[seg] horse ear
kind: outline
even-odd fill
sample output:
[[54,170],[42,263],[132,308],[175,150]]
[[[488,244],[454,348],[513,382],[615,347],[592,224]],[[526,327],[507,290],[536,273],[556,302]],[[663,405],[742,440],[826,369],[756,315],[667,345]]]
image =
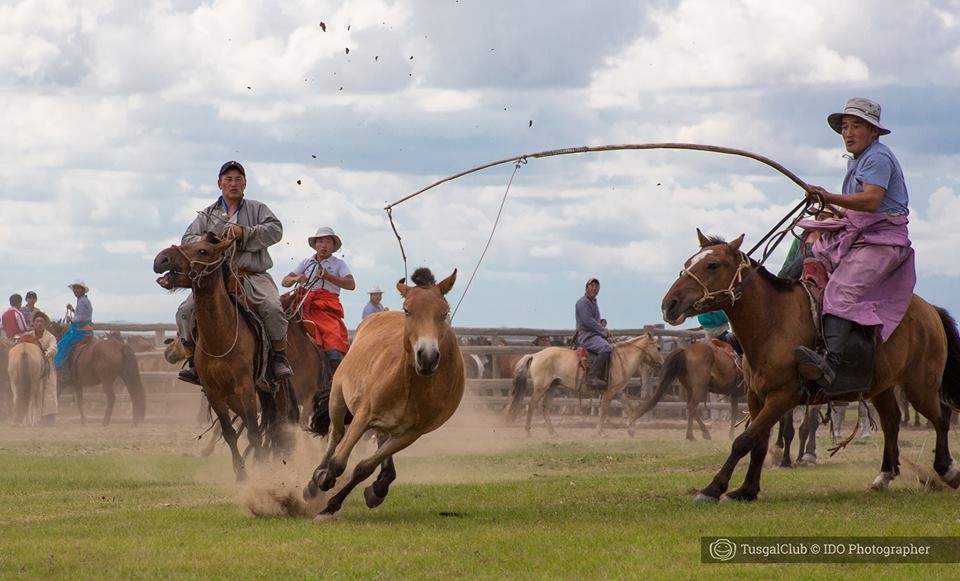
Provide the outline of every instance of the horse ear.
[[410,287],[405,284],[406,278],[401,278],[396,285],[397,290],[402,297],[405,297]]
[[729,243],[729,245],[734,251],[738,251],[744,239],[745,234],[741,234],[738,238]]
[[452,288],[456,280],[457,273],[457,269],[453,270],[452,274],[438,284],[439,289],[442,295],[446,295]]
[[703,234],[699,228],[696,230],[698,238],[699,244],[701,248],[705,247],[708,243],[709,242],[707,237]]

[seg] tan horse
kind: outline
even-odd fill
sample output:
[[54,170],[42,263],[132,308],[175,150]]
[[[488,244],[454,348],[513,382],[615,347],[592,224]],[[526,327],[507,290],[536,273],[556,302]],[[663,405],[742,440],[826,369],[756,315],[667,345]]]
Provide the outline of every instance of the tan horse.
[[[86,420],[83,403],[83,391],[85,387],[101,386],[106,398],[106,406],[101,423],[105,426],[110,423],[116,400],[115,384],[119,378],[126,387],[131,401],[133,426],[139,425],[144,420],[146,404],[145,394],[136,357],[132,349],[121,341],[110,337],[97,339],[91,338],[92,343],[81,344],[73,349],[80,351],[71,355],[71,359],[75,359],[76,374],[72,386],[75,390],[76,398],[82,424],[86,426]],[[66,328],[62,321],[50,322],[49,329],[54,336],[61,338]],[[58,390],[62,391],[65,386],[58,382]]]
[[[804,402],[793,351],[798,344],[813,347],[816,333],[808,296],[799,283],[778,278],[756,264],[740,250],[743,235],[730,243],[698,233],[701,250],[686,262],[682,273],[662,299],[663,320],[675,326],[699,312],[722,308],[730,320],[750,364],[747,377],[750,424],[734,441],[729,457],[709,485],[697,495],[698,502],[717,502],[728,489],[730,479],[739,460],[750,453],[750,463],[742,486],[726,494],[726,499],[755,501],[760,489],[760,478],[772,426],[790,409]],[[948,433],[951,408],[960,405],[960,335],[951,315],[915,296],[896,331],[878,347],[873,382],[866,396],[872,399],[884,433],[884,450],[880,472],[871,485],[876,490],[885,489],[899,472],[898,439],[900,412],[892,386],[901,384],[910,403],[933,423],[936,433],[933,469],[953,488],[960,486],[960,473],[949,451]],[[820,391],[809,403],[816,405],[824,402]],[[840,400],[853,401],[856,396],[852,394]]]
[[15,409],[14,421],[15,425],[21,425],[38,426],[42,410],[45,364],[43,352],[39,344],[34,341],[28,341],[20,340],[9,351],[8,372],[14,393]]
[[[257,389],[255,385],[255,361],[258,346],[257,337],[228,294],[226,281],[236,277],[228,263],[233,239],[221,240],[209,232],[206,238],[195,243],[167,248],[156,256],[153,267],[156,273],[165,273],[156,280],[160,286],[169,290],[176,288],[193,288],[197,331],[195,362],[204,392],[219,421],[223,436],[231,450],[234,471],[238,482],[246,478],[244,460],[237,445],[238,435],[229,416],[231,411],[241,417],[247,430],[247,437],[256,459],[265,459],[264,433],[270,437],[269,443],[282,451],[291,445],[290,436],[285,431],[285,424],[300,419],[292,387],[277,387],[275,395]],[[260,405],[264,408],[262,426],[257,419]]]
[[733,437],[736,423],[738,419],[738,400],[745,395],[742,378],[742,373],[730,356],[718,347],[710,343],[695,343],[686,348],[675,350],[666,358],[661,375],[661,382],[653,397],[631,415],[628,428],[632,430],[635,421],[653,408],[659,401],[674,381],[679,380],[685,391],[687,422],[686,439],[694,441],[692,425],[696,420],[704,439],[711,440],[710,433],[700,416],[698,406],[707,401],[708,393],[729,396],[731,407],[729,437]]
[[[373,508],[380,505],[387,495],[390,483],[397,477],[392,456],[407,447],[422,435],[438,428],[456,411],[463,394],[465,383],[463,363],[457,339],[449,321],[449,305],[444,297],[452,288],[456,279],[456,270],[437,285],[430,269],[418,268],[410,279],[417,286],[407,286],[402,280],[396,287],[404,299],[403,312],[388,311],[364,320],[358,328],[353,344],[334,375],[330,401],[331,434],[325,455],[304,490],[304,498],[311,499],[321,490],[330,490],[344,471],[350,454],[366,431],[376,431],[379,446],[373,455],[357,463],[349,482],[328,500],[318,519],[331,516],[337,512],[350,492],[381,466],[377,480],[363,491],[367,506]],[[349,411],[353,417],[345,431],[346,416]]]
[[0,337],[0,420],[5,420],[13,417],[13,395],[7,371],[8,370],[9,352],[13,344],[10,340],[5,337]]
[[[507,409],[507,420],[512,421],[518,412],[525,393],[528,377],[533,379],[533,392],[527,407],[525,432],[530,435],[533,412],[542,399],[542,413],[550,436],[556,435],[549,414],[551,388],[558,384],[576,391],[578,379],[582,384],[584,373],[579,369],[579,358],[575,350],[561,347],[548,347],[535,354],[525,356],[516,363],[511,402]],[[663,363],[659,341],[648,333],[635,338],[615,343],[610,362],[608,386],[602,395],[597,435],[602,436],[611,401],[616,398],[630,410],[630,405],[622,393],[629,379],[634,376],[643,364],[659,368]]]

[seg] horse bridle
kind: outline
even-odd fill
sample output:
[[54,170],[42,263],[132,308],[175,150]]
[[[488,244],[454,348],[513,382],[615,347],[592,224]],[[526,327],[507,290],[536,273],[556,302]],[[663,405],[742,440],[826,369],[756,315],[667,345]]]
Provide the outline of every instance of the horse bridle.
[[744,281],[743,273],[745,269],[749,269],[752,265],[750,258],[744,252],[738,252],[740,262],[726,289],[712,291],[694,274],[693,274],[686,265],[680,275],[688,275],[699,284],[703,291],[703,296],[693,303],[692,308],[695,311],[705,311],[708,304],[712,307],[720,306],[725,299],[729,299],[730,305],[734,306],[736,302],[741,296],[740,287]]
[[[197,286],[200,280],[211,274],[221,267],[227,257],[227,252],[222,252],[220,258],[211,262],[206,262],[196,259],[192,259],[183,251],[181,246],[173,244],[169,247],[175,250],[188,262],[188,271],[185,273],[176,272],[176,274],[185,274],[191,282],[191,286]],[[203,265],[199,271],[194,271],[194,265]]]

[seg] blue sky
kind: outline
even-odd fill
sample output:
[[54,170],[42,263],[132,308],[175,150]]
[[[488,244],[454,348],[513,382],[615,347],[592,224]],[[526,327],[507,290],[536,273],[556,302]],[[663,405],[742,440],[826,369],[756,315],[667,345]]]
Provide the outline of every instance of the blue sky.
[[[284,239],[272,249],[277,280],[309,253],[305,239],[320,225],[331,225],[345,241],[341,255],[354,270],[359,290],[343,294],[348,326],[357,324],[369,286],[382,286],[388,307],[400,306],[393,287],[404,268],[382,206],[447,175],[510,155],[568,146],[679,141],[736,147],[771,157],[810,183],[838,191],[845,165],[841,143],[824,119],[852,95],[880,101],[889,144],[904,166],[911,195],[911,232],[917,252],[918,294],[959,314],[960,141],[956,140],[960,97],[960,1],[817,1],[794,3],[719,0],[574,2],[492,1],[162,1],[146,3],[50,0],[0,2],[0,118],[5,129],[0,136],[0,258],[5,266],[0,294],[37,290],[41,306],[57,317],[72,297],[65,284],[80,277],[91,287],[96,321],[170,322],[182,295],[170,295],[155,285],[151,258],[179,238],[196,211],[216,199],[216,171],[223,161],[237,158],[248,168],[248,196],[267,203],[284,223]],[[778,173],[753,161],[693,152],[625,152],[533,160],[519,171],[489,252],[454,322],[458,325],[568,328],[586,277],[601,278],[600,310],[615,329],[660,322],[659,300],[696,244],[695,228],[731,239],[744,232],[749,247],[799,200],[800,190]],[[395,209],[411,266],[428,265],[442,277],[457,267],[462,275],[452,294],[457,301],[489,234],[512,167],[504,166],[442,186]]]

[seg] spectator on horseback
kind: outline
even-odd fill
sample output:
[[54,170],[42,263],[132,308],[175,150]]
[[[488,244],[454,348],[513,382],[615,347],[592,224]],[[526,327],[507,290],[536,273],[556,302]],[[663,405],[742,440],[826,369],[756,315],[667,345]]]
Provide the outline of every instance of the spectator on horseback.
[[379,286],[375,286],[368,292],[370,299],[364,308],[362,316],[362,320],[373,314],[390,310],[381,303],[383,293]]
[[88,296],[89,288],[82,280],[76,280],[68,286],[76,298],[76,307],[70,304],[66,305],[70,322],[69,326],[57,345],[57,350],[54,360],[54,365],[58,372],[58,382],[61,388],[74,383],[73,370],[68,363],[74,348],[85,338],[93,333],[92,315],[93,311],[92,305]]
[[820,198],[824,203],[839,207],[839,217],[822,221],[804,220],[800,224],[803,228],[821,233],[813,244],[812,253],[830,275],[823,294],[823,333],[826,353],[822,354],[803,346],[794,349],[799,372],[806,379],[817,382],[828,396],[868,390],[872,381],[875,353],[874,328],[879,327],[879,340],[886,341],[900,322],[911,301],[916,280],[914,254],[908,234],[908,192],[899,162],[890,149],[879,141],[880,136],[891,133],[880,123],[881,105],[864,98],[852,98],[847,101],[843,111],[827,116],[828,126],[841,135],[847,152],[848,166],[840,194],[833,194],[820,187],[813,187],[814,193],[807,196]]
[[578,344],[596,357],[589,367],[586,379],[586,386],[597,389],[603,389],[607,388],[609,364],[613,346],[609,343],[607,330],[602,324],[597,299],[600,288],[600,281],[595,278],[589,278],[586,283],[584,296],[577,300],[575,307],[576,331]]
[[54,425],[58,410],[56,374],[52,372],[54,368],[54,361],[57,351],[57,341],[51,332],[47,330],[50,323],[49,317],[42,311],[34,309],[32,322],[33,328],[33,335],[43,351],[45,362],[45,366],[43,378],[43,391],[41,421],[41,425],[48,426]]
[[[189,225],[182,238],[182,245],[200,241],[210,231],[222,239],[231,238],[236,241],[232,267],[240,280],[247,302],[261,318],[266,336],[271,345],[270,368],[274,379],[292,378],[293,372],[288,361],[286,350],[287,322],[275,282],[267,271],[274,265],[267,249],[282,239],[283,226],[266,204],[245,197],[246,179],[244,167],[238,161],[228,161],[221,166],[217,183],[222,195],[212,204],[198,213],[197,218]],[[199,385],[199,377],[193,362],[193,353],[195,348],[194,329],[194,301],[192,293],[180,306],[177,312],[178,333],[188,356],[187,365],[180,373],[180,379]]]
[[347,331],[344,321],[344,310],[339,298],[341,290],[354,290],[356,285],[353,275],[345,261],[332,255],[342,247],[342,242],[331,227],[319,227],[314,236],[308,237],[308,245],[316,251],[313,255],[301,261],[298,266],[283,279],[282,285],[287,288],[299,282],[307,292],[303,305],[303,317],[314,323],[315,341],[325,352],[330,363],[330,373],[335,372],[348,349],[348,340]]
[[[17,294],[12,294],[9,299],[9,303],[10,307],[5,311],[1,317],[3,330],[6,336],[11,339],[15,339],[30,330],[30,326],[21,309],[23,299],[21,295]],[[7,371],[3,370],[4,374]]]
[[25,304],[20,308],[28,324],[32,324],[34,314],[37,310],[36,305],[38,298],[36,292],[31,290],[24,295]]

